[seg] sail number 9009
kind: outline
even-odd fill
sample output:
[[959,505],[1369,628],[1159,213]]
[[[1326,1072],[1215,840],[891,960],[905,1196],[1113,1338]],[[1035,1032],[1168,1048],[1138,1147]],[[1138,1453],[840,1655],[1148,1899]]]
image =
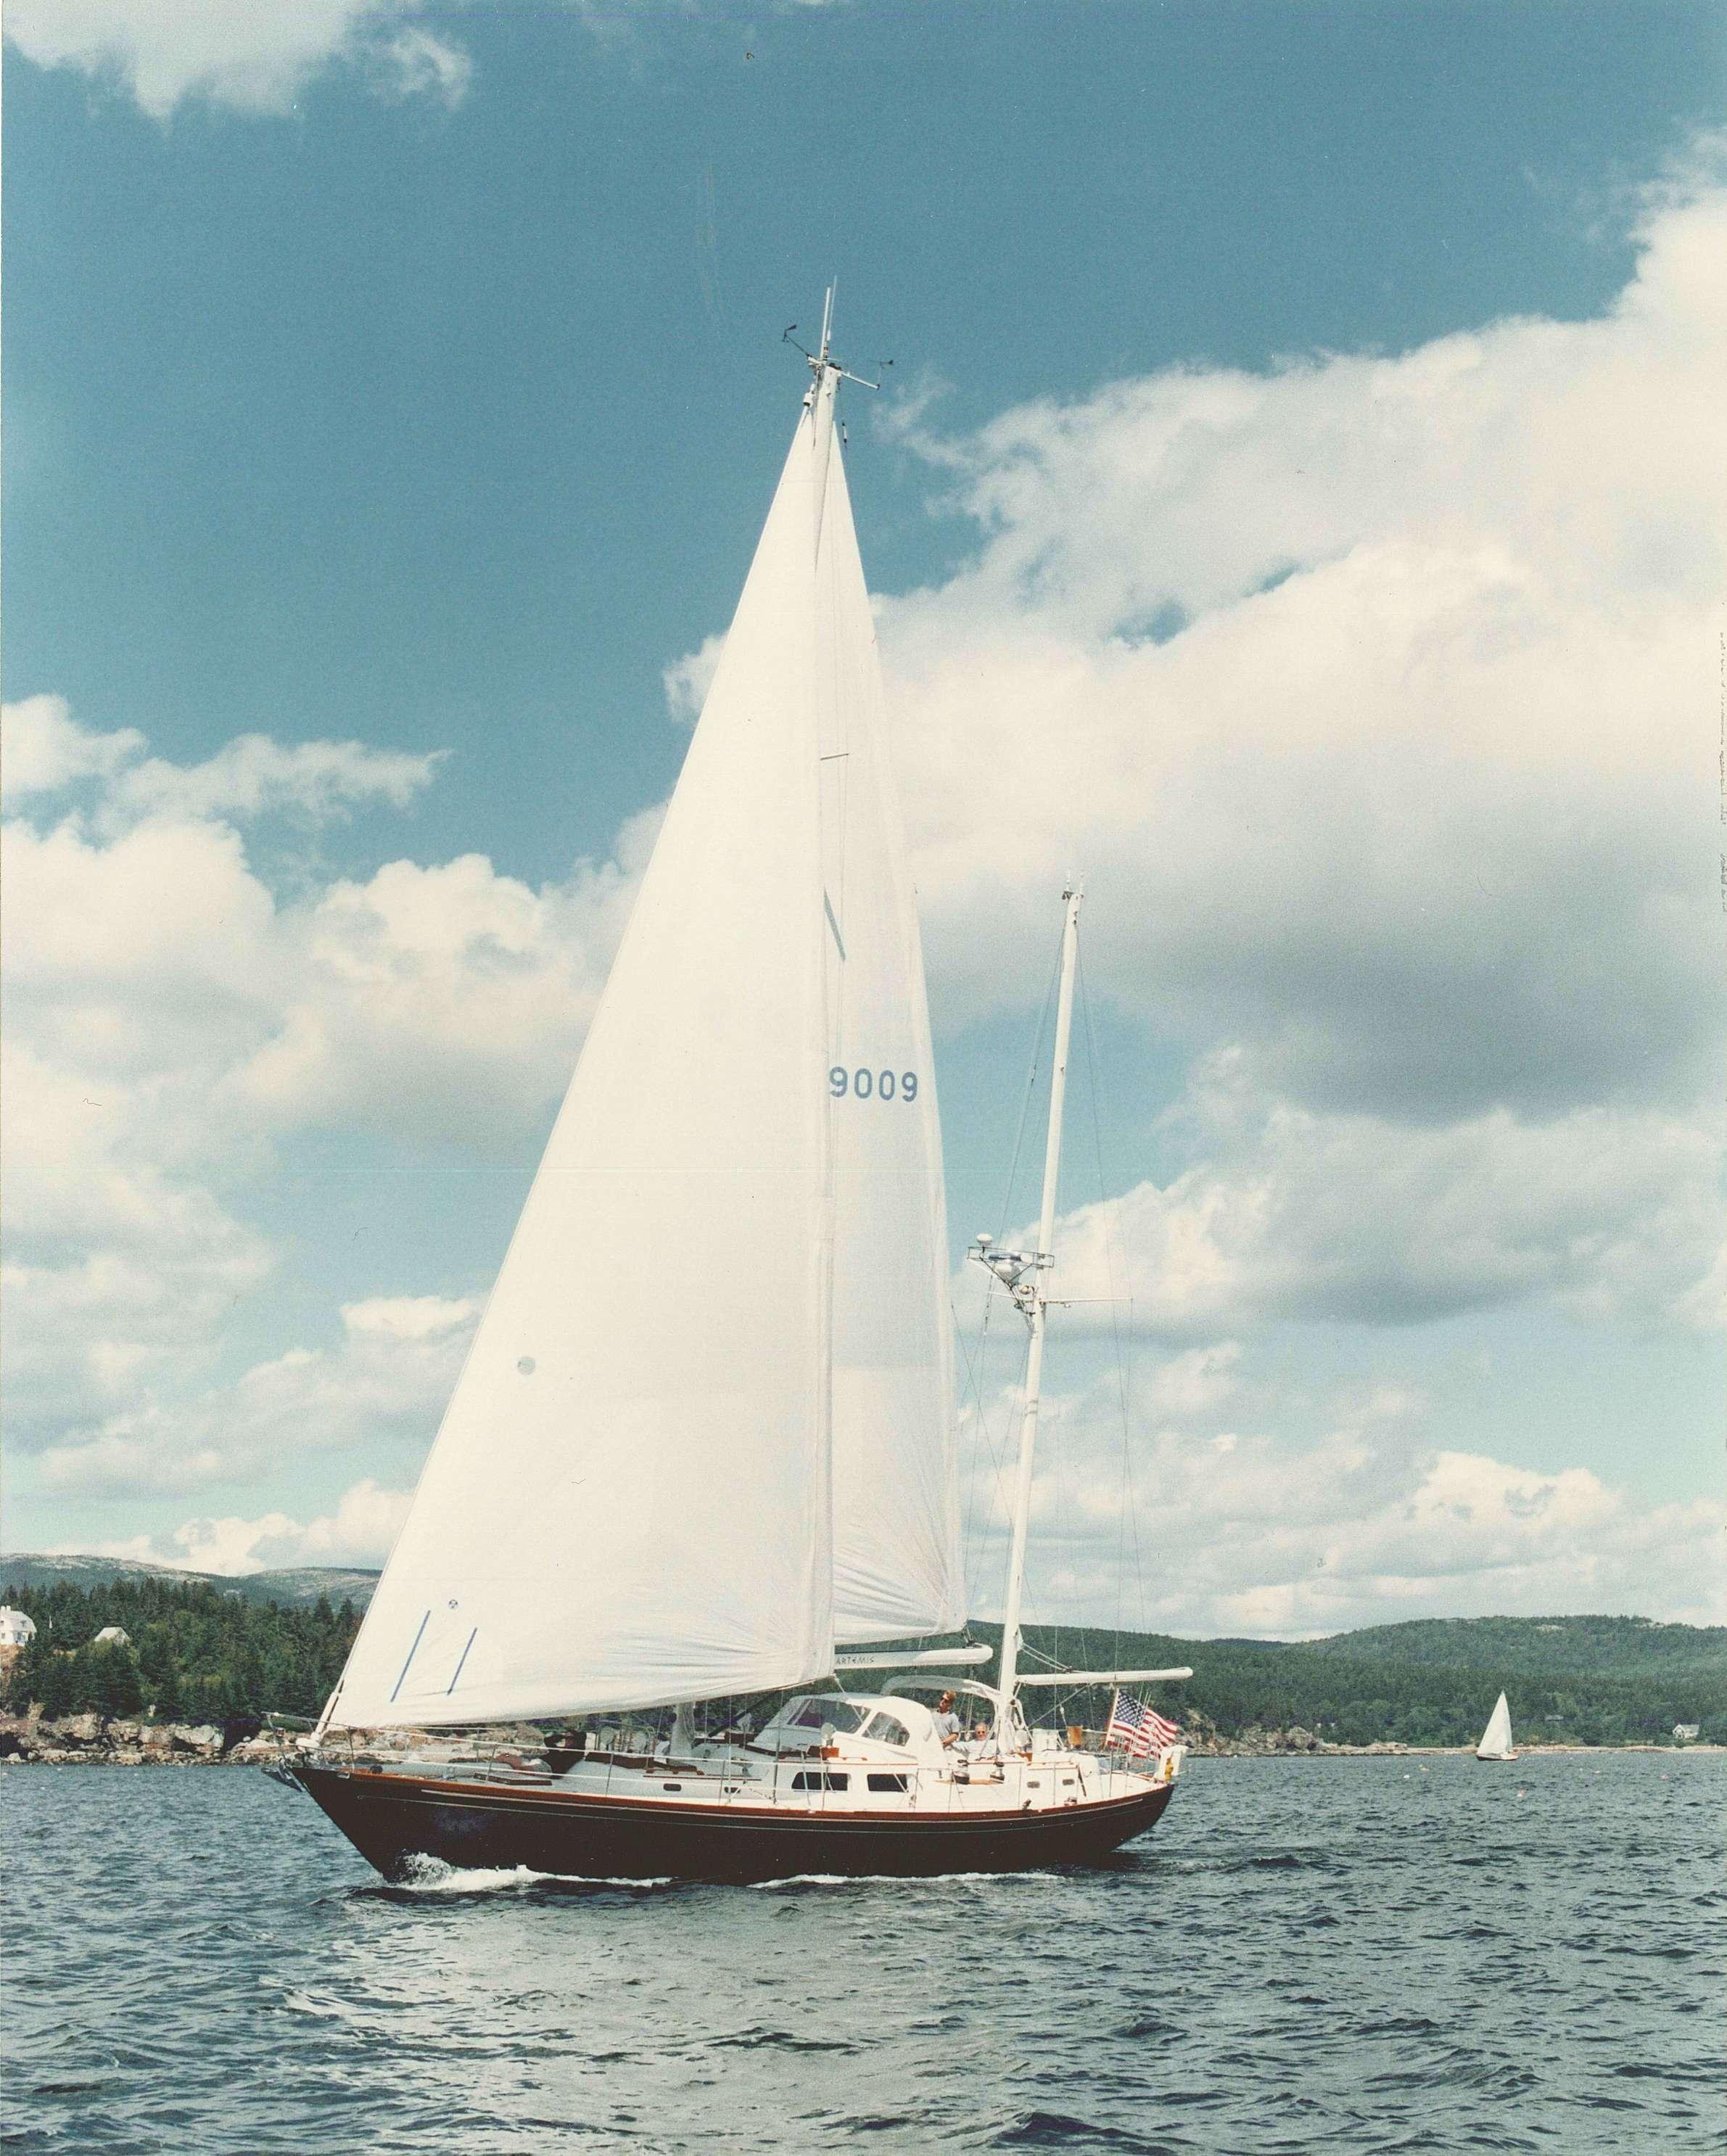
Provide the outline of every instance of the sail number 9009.
[[896,1098],[910,1102],[916,1100],[919,1088],[918,1075],[911,1070],[897,1073],[889,1068],[876,1071],[863,1066],[852,1070],[835,1065],[828,1073],[831,1097],[837,1099],[851,1096],[859,1100],[879,1099],[890,1101]]

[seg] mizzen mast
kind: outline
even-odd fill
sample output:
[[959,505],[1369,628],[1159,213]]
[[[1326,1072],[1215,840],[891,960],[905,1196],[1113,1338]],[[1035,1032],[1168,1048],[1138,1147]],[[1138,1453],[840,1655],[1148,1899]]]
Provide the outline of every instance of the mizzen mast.
[[1040,1219],[1036,1248],[1031,1254],[995,1249],[989,1236],[979,1236],[969,1255],[988,1268],[1007,1287],[1027,1322],[1030,1336],[1017,1469],[1012,1502],[1010,1553],[1003,1612],[1003,1630],[998,1683],[997,1738],[1007,1738],[1017,1675],[1026,1553],[1036,1440],[1041,1399],[1041,1380],[1048,1301],[1042,1281],[1054,1263],[1053,1244],[1077,957],[1077,923],[1084,892],[1072,884],[1063,893],[1065,912]]

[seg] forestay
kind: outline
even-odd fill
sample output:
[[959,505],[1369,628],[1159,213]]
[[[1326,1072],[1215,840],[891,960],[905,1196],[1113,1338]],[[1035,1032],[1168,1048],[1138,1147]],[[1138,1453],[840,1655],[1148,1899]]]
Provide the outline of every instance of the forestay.
[[[806,408],[709,696],[601,1006],[465,1368],[329,1714],[338,1726],[458,1723],[602,1711],[800,1684],[832,1670],[833,1639],[828,1308],[830,1260],[823,953],[817,711],[834,709],[832,670],[817,668],[816,543],[833,506],[831,370]],[[920,1129],[930,1112],[927,1042],[903,1026],[868,1051],[921,1081],[905,1111]],[[901,1349],[871,1337],[868,1356],[896,1416],[915,1412],[894,1378]]]
[[828,1072],[835,1211],[833,1363],[835,1635],[841,1643],[861,1643],[951,1630],[964,1619],[955,1458],[945,1224],[940,1135],[920,942],[886,737],[879,654],[838,444],[828,461],[819,555],[817,628],[823,765],[823,854],[829,1014]]

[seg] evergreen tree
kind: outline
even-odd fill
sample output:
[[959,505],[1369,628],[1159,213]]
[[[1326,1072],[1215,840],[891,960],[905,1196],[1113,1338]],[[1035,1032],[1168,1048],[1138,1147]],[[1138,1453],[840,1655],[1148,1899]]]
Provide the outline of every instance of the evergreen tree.
[[105,1720],[135,1715],[143,1705],[143,1688],[136,1657],[130,1647],[115,1644],[94,1646],[88,1650],[90,1704]]
[[50,1650],[44,1658],[37,1697],[44,1716],[50,1719],[59,1719],[75,1711],[77,1686],[73,1656]]

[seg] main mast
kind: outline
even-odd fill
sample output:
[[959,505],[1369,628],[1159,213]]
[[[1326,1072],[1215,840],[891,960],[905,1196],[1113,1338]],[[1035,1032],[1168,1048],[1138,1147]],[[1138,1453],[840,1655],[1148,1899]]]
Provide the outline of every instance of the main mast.
[[1007,1736],[1017,1682],[1026,1553],[1048,1305],[1042,1277],[1053,1266],[1053,1240],[1058,1182],[1065,1089],[1077,957],[1077,923],[1084,892],[1072,885],[1063,893],[1065,913],[1040,1219],[1036,1248],[1033,1253],[992,1250],[989,1237],[980,1237],[971,1254],[1004,1281],[1027,1320],[1030,1334],[1017,1470],[1012,1502],[1011,1545],[1005,1596],[999,1678],[998,1738]]

